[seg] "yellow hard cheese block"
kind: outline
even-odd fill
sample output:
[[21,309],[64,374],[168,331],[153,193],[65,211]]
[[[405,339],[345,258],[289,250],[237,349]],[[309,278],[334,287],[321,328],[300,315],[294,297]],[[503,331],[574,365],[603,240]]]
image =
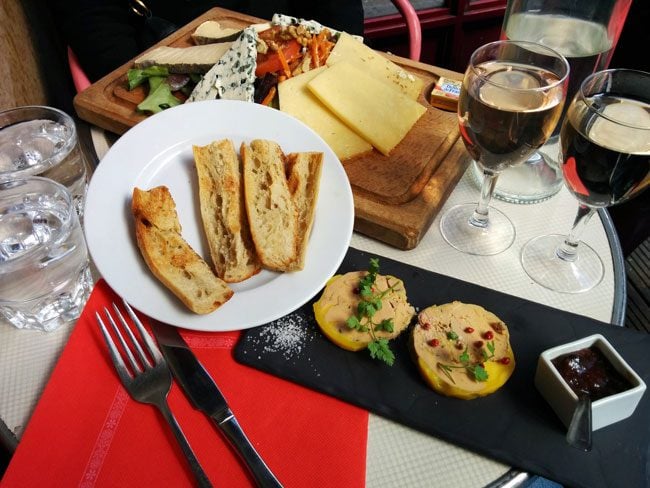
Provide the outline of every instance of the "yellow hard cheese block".
[[349,128],[315,97],[307,88],[307,83],[328,68],[321,67],[288,79],[278,84],[280,110],[295,117],[303,122],[321,136],[332,149],[339,159],[343,160],[372,150],[372,145]]
[[309,90],[316,95],[318,99],[358,134],[368,141],[383,154],[387,155],[404,137],[416,122],[426,111],[425,107],[405,95],[396,88],[376,79],[350,63],[340,62],[328,68],[307,84]]
[[396,86],[405,94],[413,100],[417,99],[423,88],[424,81],[386,58],[350,35],[342,32],[340,37],[325,63],[330,67],[342,61],[351,63],[376,78]]

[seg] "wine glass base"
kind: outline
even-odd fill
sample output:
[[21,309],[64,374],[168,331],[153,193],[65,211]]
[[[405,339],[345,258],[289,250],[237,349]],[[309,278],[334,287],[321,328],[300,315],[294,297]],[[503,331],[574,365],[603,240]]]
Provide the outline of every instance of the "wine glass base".
[[440,230],[445,241],[458,250],[465,253],[477,255],[493,255],[501,253],[510,247],[514,241],[515,235],[515,229],[511,221],[504,213],[493,207],[489,207],[489,220],[486,227],[482,227],[471,224],[470,220],[476,208],[476,203],[468,203],[455,206],[446,211],[440,221]]
[[[542,202],[552,197],[561,189],[563,182],[561,171],[557,162],[557,142],[549,142],[522,164],[507,169],[501,172],[494,191],[493,196],[501,200],[518,204],[530,204]],[[482,181],[483,170],[474,161],[472,174],[475,182],[480,188]]]
[[554,234],[541,236],[532,239],[523,247],[520,258],[523,268],[530,278],[545,288],[562,293],[581,293],[592,289],[602,281],[604,274],[604,265],[595,250],[586,244],[581,242],[578,247],[576,260],[572,261],[566,261],[558,256],[557,249],[566,239],[565,235]]

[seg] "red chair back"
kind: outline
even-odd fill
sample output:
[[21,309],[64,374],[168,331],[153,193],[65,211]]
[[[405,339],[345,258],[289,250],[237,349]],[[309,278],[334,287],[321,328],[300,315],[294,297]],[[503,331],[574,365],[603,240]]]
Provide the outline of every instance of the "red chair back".
[[420,23],[416,12],[409,0],[392,0],[392,2],[400,12],[404,18],[406,22],[409,34],[409,58],[416,61],[419,61],[421,53],[422,36]]
[[74,86],[78,93],[82,91],[89,86],[91,83],[83,70],[80,65],[76,56],[70,47],[67,47],[67,54],[69,67],[73,80]]

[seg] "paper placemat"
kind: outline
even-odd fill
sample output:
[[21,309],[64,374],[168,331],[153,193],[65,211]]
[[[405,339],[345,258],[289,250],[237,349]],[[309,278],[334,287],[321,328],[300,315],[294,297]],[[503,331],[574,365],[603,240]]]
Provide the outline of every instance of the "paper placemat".
[[[94,312],[119,299],[102,279],[96,286],[59,360],[2,480],[2,488],[34,486],[72,486],[91,487],[194,486],[194,478],[163,416],[153,406],[135,402],[120,383],[94,318]],[[217,383],[251,442],[285,487],[326,486],[364,487],[365,481],[365,460],[368,411],[236,363],[232,357],[232,349],[240,333],[209,333],[182,331],[185,340]],[[253,487],[254,483],[238,457],[218,430],[204,414],[194,409],[175,383],[169,395],[170,407],[214,486]]]

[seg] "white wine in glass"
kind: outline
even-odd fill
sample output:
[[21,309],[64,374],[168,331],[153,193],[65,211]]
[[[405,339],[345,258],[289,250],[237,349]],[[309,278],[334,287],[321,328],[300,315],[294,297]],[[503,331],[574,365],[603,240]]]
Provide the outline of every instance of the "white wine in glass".
[[[594,0],[573,2],[553,0],[508,0],[500,37],[512,40],[537,42],[550,48],[565,56],[569,62],[570,72],[566,106],[577,92],[582,81],[594,71],[606,70],[633,0]],[[523,164],[508,170],[500,177],[494,193],[496,198],[514,203],[525,204],[541,202],[555,195],[563,186],[559,157],[559,126],[547,142]],[[480,174],[474,165],[472,175]]]
[[580,204],[570,235],[547,235],[534,238],[522,248],[521,259],[524,269],[533,280],[551,290],[568,293],[584,292],[599,284],[604,274],[603,262],[594,249],[579,241],[581,234],[596,209],[613,205],[632,198],[650,185],[650,73],[632,70],[618,69],[598,72],[585,79],[568,109],[560,134],[563,178],[566,186]]
[[444,239],[456,249],[470,254],[489,255],[497,254],[509,248],[515,237],[515,230],[511,221],[502,212],[488,206],[499,174],[505,169],[524,162],[533,152],[548,140],[559,120],[565,98],[569,67],[565,58],[551,49],[535,43],[515,41],[497,41],[478,48],[472,55],[464,78],[458,105],[459,128],[464,143],[471,156],[481,167],[484,176],[479,203],[458,205],[448,210],[441,218],[440,227]]

